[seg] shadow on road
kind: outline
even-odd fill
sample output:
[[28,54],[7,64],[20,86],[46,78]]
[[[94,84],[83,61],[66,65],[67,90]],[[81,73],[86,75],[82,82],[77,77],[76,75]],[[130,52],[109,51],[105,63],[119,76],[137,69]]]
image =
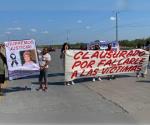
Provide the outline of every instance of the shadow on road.
[[[90,77],[88,78],[80,78],[73,80],[75,84],[81,83],[80,84],[82,83],[91,82],[92,82],[93,78],[94,77]],[[47,85],[64,85],[64,81],[53,81],[55,82],[52,81],[47,83],[49,84]],[[48,77],[55,77],[60,76],[64,76],[64,73],[52,73],[54,74],[49,74]],[[125,75],[116,75],[116,78],[122,78],[129,77],[133,77],[135,76]],[[109,77],[106,76],[102,77],[102,80],[108,80],[108,78]],[[37,82],[32,82],[32,84],[39,85],[39,83]]]
[[30,91],[31,89],[32,88],[22,87],[9,87],[11,88],[7,88],[3,89],[3,92],[6,93],[16,92],[21,91]]
[[[48,73],[48,77],[53,77],[60,76],[64,76],[64,73],[50,73],[49,75]],[[38,78],[40,76],[38,75],[32,75],[34,76],[29,76],[21,78],[16,79],[16,80],[21,79],[19,80],[23,79],[27,79]]]
[[[48,85],[64,85],[64,82],[58,82],[60,81],[56,82],[48,82]],[[39,85],[39,82],[32,82],[32,84],[37,85]]]
[[[80,78],[75,80],[74,79],[75,84],[80,83],[82,83],[85,82],[83,83],[88,82],[92,81],[92,78]],[[64,85],[64,81],[56,81],[54,82],[48,82],[48,85]],[[39,85],[39,82],[32,82],[32,84],[37,85]]]
[[136,76],[127,75],[121,74],[123,75],[115,75],[117,79],[118,78],[125,78],[130,77],[134,77]]
[[52,73],[47,75],[49,76],[47,77],[53,77],[60,76],[64,76],[64,73]]
[[74,82],[77,83],[78,83],[91,82],[93,78],[78,78],[80,79],[75,79]]
[[140,80],[138,81],[135,82],[147,83],[150,83],[150,80]]

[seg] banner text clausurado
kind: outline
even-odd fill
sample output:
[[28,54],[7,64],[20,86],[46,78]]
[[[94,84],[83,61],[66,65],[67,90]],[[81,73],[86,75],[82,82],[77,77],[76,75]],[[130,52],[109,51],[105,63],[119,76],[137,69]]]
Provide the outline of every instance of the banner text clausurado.
[[129,50],[111,51],[91,51],[73,50],[69,50],[66,52],[65,74],[65,78],[67,81],[82,77],[94,77],[98,76],[115,74],[126,73],[133,73],[144,69],[144,68],[148,63],[149,52],[146,51],[141,49],[137,49],[133,50]]

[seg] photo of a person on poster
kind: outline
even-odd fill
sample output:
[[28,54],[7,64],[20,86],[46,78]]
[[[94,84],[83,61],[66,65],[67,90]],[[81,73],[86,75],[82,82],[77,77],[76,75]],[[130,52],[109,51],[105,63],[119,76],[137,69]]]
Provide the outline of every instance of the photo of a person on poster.
[[38,70],[38,66],[36,62],[36,58],[35,51],[33,50],[27,50],[25,51],[21,51],[20,54],[22,61],[22,66],[28,68],[37,68]]

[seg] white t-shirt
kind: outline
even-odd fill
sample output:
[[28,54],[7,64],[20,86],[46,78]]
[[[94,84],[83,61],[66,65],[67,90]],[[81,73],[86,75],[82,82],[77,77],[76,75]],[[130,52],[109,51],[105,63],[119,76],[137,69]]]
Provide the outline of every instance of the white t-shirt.
[[[44,55],[39,55],[39,60],[40,66],[44,66],[46,63],[46,61],[51,61],[51,57],[49,53],[48,53]],[[44,68],[48,68],[49,66],[48,65]]]

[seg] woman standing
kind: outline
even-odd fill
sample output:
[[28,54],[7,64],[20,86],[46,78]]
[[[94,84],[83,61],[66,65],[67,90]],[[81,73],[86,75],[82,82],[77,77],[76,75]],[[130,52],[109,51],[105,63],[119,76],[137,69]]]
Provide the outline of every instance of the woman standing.
[[[62,59],[63,66],[63,70],[65,74],[65,57],[66,51],[70,49],[70,45],[68,43],[64,43],[62,47],[61,52],[60,58]],[[64,85],[70,85],[69,81],[64,81]],[[74,85],[74,83],[75,82],[71,81],[71,84]]]

